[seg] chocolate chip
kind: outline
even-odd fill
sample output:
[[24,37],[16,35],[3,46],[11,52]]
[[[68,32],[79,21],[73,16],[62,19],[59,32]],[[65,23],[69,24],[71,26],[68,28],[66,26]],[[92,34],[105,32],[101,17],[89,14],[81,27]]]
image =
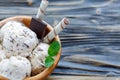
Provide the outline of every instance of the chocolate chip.
[[18,52],[18,56],[19,55],[22,53]]
[[12,75],[12,72],[8,73],[11,75]]
[[13,52],[12,48],[10,51]]
[[11,40],[9,41],[12,43],[14,43],[14,39],[10,36]]
[[40,47],[38,50],[39,51],[43,51]]
[[30,76],[28,75],[30,74],[26,73],[26,77]]
[[20,45],[17,43],[16,47],[18,47]]
[[27,32],[24,28],[23,32],[26,34],[27,34]]
[[25,43],[22,44],[25,45],[28,49],[29,47],[30,46]]

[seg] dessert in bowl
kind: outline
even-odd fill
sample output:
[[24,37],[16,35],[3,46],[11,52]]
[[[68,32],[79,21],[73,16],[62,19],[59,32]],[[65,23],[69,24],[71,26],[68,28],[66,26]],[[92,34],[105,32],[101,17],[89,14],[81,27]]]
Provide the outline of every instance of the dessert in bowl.
[[[61,46],[60,49],[58,53],[55,57],[55,61],[54,61],[53,65],[48,68],[46,68],[41,72],[40,73],[33,76],[29,76],[24,78],[24,80],[44,80],[50,73],[51,75],[51,73],[55,67],[56,67],[58,62],[59,62],[61,51]],[[1,21],[0,22],[0,27],[4,25],[6,23],[10,21],[14,21],[12,20],[16,21],[19,21],[23,23],[24,25],[25,23],[25,27],[26,25],[29,29],[30,26],[32,17],[28,16],[14,16],[16,17],[11,17],[3,20]],[[46,33],[45,32],[46,35],[52,30],[54,29],[46,22],[44,23],[47,24]],[[61,43],[59,37],[60,36],[55,36],[53,40],[54,41],[59,41],[57,42]],[[1,77],[0,76],[1,80],[5,80],[5,78],[6,77],[2,76]],[[19,75],[18,73],[17,75]],[[7,77],[6,79],[7,80]]]
[[58,25],[57,25],[53,28],[46,22],[43,20],[42,19],[45,13],[46,9],[48,5],[48,1],[46,0],[42,0],[42,1],[38,10],[38,12],[35,18],[28,16],[18,16],[7,18],[1,21],[0,22],[0,45],[0,80],[44,80],[48,75],[52,73],[53,70],[57,65],[60,58],[61,52],[61,42],[58,35],[69,23],[69,20],[65,18],[64,18],[60,21]]

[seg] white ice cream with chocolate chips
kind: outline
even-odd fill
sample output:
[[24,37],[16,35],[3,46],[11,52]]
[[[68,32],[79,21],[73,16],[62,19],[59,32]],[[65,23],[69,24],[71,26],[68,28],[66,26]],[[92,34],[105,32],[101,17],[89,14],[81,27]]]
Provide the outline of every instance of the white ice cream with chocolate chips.
[[20,26],[24,26],[24,24],[16,21],[10,21],[4,24],[4,25],[0,30],[0,41],[2,41],[5,33],[8,31],[12,30],[13,29],[18,27],[12,27],[17,25],[19,27]]
[[39,43],[39,44],[32,53],[31,58],[30,56],[30,60],[32,67],[32,73],[33,75],[37,74],[41,72],[45,69],[44,61],[45,59],[48,55],[48,51],[49,45],[45,43]]
[[2,45],[0,43],[0,62],[4,59],[6,59],[6,57],[5,53],[2,48]]
[[22,80],[26,77],[31,76],[29,75],[34,75],[38,74],[44,70],[45,70],[44,59],[48,56],[48,52],[49,44],[43,43],[38,40],[37,36],[33,31],[26,27],[23,23],[15,21],[9,21],[1,27],[0,32],[0,42],[1,40],[0,49],[0,75],[10,79],[11,80]]
[[37,37],[35,33],[28,28],[23,24],[19,22],[13,21],[9,21],[11,22],[8,22],[2,27],[0,32],[1,32],[3,39],[3,43],[2,41],[3,47],[3,48],[6,52],[7,57],[9,57],[15,55],[15,56],[18,55],[25,56],[29,56],[34,48],[35,48],[38,43],[39,42]]
[[25,58],[20,56],[15,56],[17,57],[14,56],[9,59],[5,59],[0,62],[0,75],[7,78],[11,80],[22,80],[26,77],[30,76],[31,70],[31,65],[29,61]]

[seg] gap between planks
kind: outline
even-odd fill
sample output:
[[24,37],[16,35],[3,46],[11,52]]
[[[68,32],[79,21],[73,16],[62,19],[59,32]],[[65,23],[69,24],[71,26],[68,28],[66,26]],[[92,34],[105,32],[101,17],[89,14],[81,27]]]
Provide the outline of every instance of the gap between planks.
[[97,76],[50,76],[45,80],[120,80],[120,77],[111,77]]

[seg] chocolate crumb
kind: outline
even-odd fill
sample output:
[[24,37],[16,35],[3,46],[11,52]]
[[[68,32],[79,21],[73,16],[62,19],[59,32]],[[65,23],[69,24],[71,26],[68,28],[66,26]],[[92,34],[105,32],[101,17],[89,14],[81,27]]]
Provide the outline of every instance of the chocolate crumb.
[[25,42],[23,45],[24,45],[28,48],[29,48],[29,44],[28,46]]

